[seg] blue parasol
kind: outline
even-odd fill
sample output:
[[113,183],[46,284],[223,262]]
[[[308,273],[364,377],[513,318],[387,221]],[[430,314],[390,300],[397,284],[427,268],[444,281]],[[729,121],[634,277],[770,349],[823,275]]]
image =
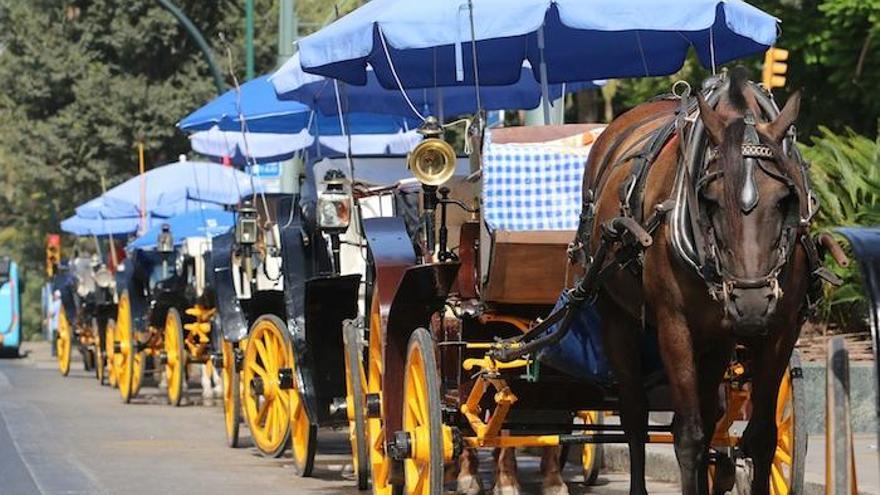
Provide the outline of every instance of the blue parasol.
[[158,236],[164,224],[169,226],[175,245],[180,245],[185,239],[195,237],[203,237],[210,238],[228,232],[235,224],[235,213],[221,210],[206,210],[186,213],[162,220],[154,222],[153,226],[142,235],[128,245],[127,249],[150,249],[156,247]]
[[[320,134],[342,134],[337,117],[316,116],[308,106],[294,101],[282,101],[277,98],[273,85],[269,81],[267,76],[262,76],[241,85],[240,90],[230,90],[193,112],[178,123],[180,129],[189,132],[206,131],[215,127],[224,131],[242,131],[242,117],[246,122],[246,130],[250,133],[264,133],[295,134],[305,129],[311,129],[313,135],[319,135],[314,126],[319,126]],[[418,126],[419,122],[386,115],[352,115],[346,116],[350,132],[360,134],[391,134],[403,128]]]
[[[105,218],[84,218],[74,215],[60,222],[61,230],[67,233],[79,236],[92,236],[122,235],[135,233],[140,227],[140,218],[134,217],[103,219]],[[150,217],[147,221],[148,226],[162,220],[160,220]]]
[[[148,170],[143,176],[139,175],[109,190],[101,196],[77,208],[76,212],[79,217],[88,219],[138,217],[143,213],[150,216],[170,217],[184,212],[209,208],[217,209],[224,205],[237,204],[242,197],[251,195],[255,192],[251,176],[233,168],[207,162],[182,161]],[[140,207],[142,190],[145,194],[145,212]]]
[[[547,84],[610,78],[668,75],[680,70],[688,52],[693,46],[703,66],[712,67],[765,50],[776,41],[778,20],[741,0],[518,0],[375,0],[298,42],[302,66],[308,72],[363,86],[368,82],[367,64],[371,65],[379,82],[387,88],[411,88],[462,85],[509,85],[519,80],[523,61],[528,60],[536,71],[535,79]],[[473,70],[475,57],[479,68],[476,78]]]
[[[374,71],[368,66],[366,84],[362,86],[345,85],[339,87],[339,100],[344,112],[367,112],[399,115],[414,117],[414,109],[424,115],[453,116],[475,113],[477,109],[473,88],[460,86],[455,87],[414,89],[406,90],[407,98],[397,89],[387,89],[380,84]],[[304,103],[326,115],[337,115],[337,81],[303,71],[298,53],[287,61],[270,79],[280,100],[294,100]],[[481,100],[484,110],[534,109],[540,105],[542,93],[540,86],[533,76],[529,65],[524,63],[519,79],[511,86],[497,86],[481,88]],[[596,87],[602,83],[582,82],[581,83],[549,85],[549,96],[552,101],[565,94]]]
[[[336,156],[345,153],[348,147],[348,138],[340,135],[322,135],[317,139],[305,130],[297,134],[248,133],[247,138],[240,132],[215,130],[203,131],[192,134],[190,138],[192,150],[202,155],[220,161],[227,158],[235,165],[247,165],[253,163],[271,163],[286,160],[301,152],[313,156]],[[402,131],[391,134],[356,134],[351,137],[351,150],[353,155],[406,154],[421,141],[421,135],[414,131]]]

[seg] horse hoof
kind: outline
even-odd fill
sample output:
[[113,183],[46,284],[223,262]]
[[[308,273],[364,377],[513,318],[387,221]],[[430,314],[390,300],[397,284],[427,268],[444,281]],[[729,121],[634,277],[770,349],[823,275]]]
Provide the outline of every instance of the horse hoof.
[[479,477],[472,475],[465,475],[458,477],[456,481],[457,485],[456,493],[462,495],[478,495],[482,494],[482,488]]
[[213,398],[205,397],[207,398],[203,398],[202,406],[206,407],[214,407],[214,400]]
[[493,495],[520,495],[520,488],[518,484],[513,485],[496,485],[493,490]]
[[569,491],[566,485],[563,483],[561,484],[545,485],[542,489],[542,495],[569,495]]

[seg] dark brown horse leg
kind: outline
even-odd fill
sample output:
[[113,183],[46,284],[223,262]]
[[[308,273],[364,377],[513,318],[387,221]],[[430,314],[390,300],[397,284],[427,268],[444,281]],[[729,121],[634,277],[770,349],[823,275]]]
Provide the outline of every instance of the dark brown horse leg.
[[706,454],[706,441],[701,413],[701,403],[699,395],[699,384],[690,331],[680,314],[659,314],[658,321],[659,342],[662,357],[669,380],[675,415],[673,422],[674,447],[681,473],[681,487],[683,495],[704,495],[708,493],[705,475],[700,475],[704,469]]
[[769,335],[782,335],[778,338],[752,347],[754,359],[752,368],[753,376],[751,396],[752,414],[749,423],[743,436],[742,445],[745,454],[752,459],[753,466],[752,495],[766,495],[770,493],[770,482],[771,466],[776,450],[777,440],[776,410],[778,389],[788,365],[788,359],[793,349],[796,332],[788,331],[771,331]]
[[620,413],[622,426],[628,438],[630,465],[630,495],[646,495],[645,466],[645,446],[647,434],[648,408],[646,395],[644,389],[639,349],[641,345],[637,332],[641,331],[639,323],[626,316],[625,312],[603,297],[599,297],[599,303],[603,317],[603,339],[607,356],[615,372],[619,387]]
[[[704,444],[704,462],[698,474],[700,478],[700,486],[708,486],[708,451],[715,433],[716,426],[722,412],[719,397],[719,387],[730,361],[733,346],[732,342],[723,342],[719,339],[701,354],[698,365],[701,409],[701,417],[703,422]],[[723,474],[716,471],[716,476]],[[718,493],[718,490],[713,490],[713,493]],[[732,478],[726,481],[733,482]]]

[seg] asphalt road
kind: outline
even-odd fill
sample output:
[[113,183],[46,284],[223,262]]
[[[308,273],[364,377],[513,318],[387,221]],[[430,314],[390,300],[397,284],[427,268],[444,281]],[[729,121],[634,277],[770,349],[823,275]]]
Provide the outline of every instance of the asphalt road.
[[[46,344],[29,344],[27,358],[0,360],[0,495],[187,494],[354,494],[347,435],[340,431],[322,430],[319,434],[319,447],[314,477],[306,479],[295,477],[290,458],[268,459],[260,456],[246,438],[244,448],[232,449],[225,447],[222,410],[219,403],[212,407],[201,405],[200,392],[194,383],[190,392],[190,405],[178,408],[167,407],[157,388],[146,387],[134,404],[124,405],[116,390],[99,386],[92,375],[83,371],[81,362],[74,360],[70,375],[64,378],[60,376]],[[577,466],[570,466],[566,473],[572,495],[584,493],[626,493],[626,475],[612,474],[601,477],[599,487],[584,488]],[[524,493],[540,493],[537,457],[521,455],[519,464]],[[651,485],[651,493],[676,493],[676,485],[657,483]],[[486,487],[491,482],[491,465],[483,461],[482,466]]]

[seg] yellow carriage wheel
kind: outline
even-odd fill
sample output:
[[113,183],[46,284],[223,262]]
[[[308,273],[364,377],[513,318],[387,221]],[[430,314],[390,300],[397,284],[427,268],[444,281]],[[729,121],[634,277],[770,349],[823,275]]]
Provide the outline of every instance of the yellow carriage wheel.
[[[596,484],[597,479],[602,467],[604,451],[602,444],[592,443],[583,444],[581,459],[584,482],[587,486],[592,486]],[[599,425],[603,424],[604,413],[601,411],[582,411],[577,414],[585,424],[589,424]]]
[[169,404],[176,407],[180,405],[183,393],[186,363],[186,354],[184,348],[183,326],[181,320],[180,314],[176,308],[169,308],[166,315],[164,330],[165,374],[167,385],[167,396]]
[[403,407],[402,413],[403,431],[409,435],[410,455],[404,461],[405,493],[415,495],[440,495],[444,493],[444,462],[452,459],[452,439],[451,430],[442,424],[440,389],[438,371],[433,339],[426,329],[420,328],[415,330],[409,340],[404,376]]
[[137,351],[132,325],[133,325],[130,304],[129,294],[126,290],[120,297],[118,301],[116,326],[114,332],[115,349],[114,354],[114,366],[119,392],[124,402],[129,403],[134,395],[133,393],[135,369],[135,362]]
[[[769,485],[771,495],[803,494],[805,462],[807,447],[807,442],[805,394],[799,353],[795,350],[783,377],[777,395],[776,413],[777,445],[771,465]],[[751,493],[751,484],[754,472],[752,468],[747,468],[744,477],[740,475],[743,468],[741,463],[734,464],[732,459],[726,458],[722,478],[733,484],[731,492],[735,495]],[[712,484],[720,466],[709,465],[709,479]],[[729,480],[728,475],[734,479]]]
[[381,408],[382,382],[384,371],[382,348],[381,316],[378,292],[374,291],[372,298],[368,353],[368,372],[367,393],[379,399],[380,407],[380,413],[367,418],[367,431],[372,491],[374,495],[396,495],[402,491],[402,487],[392,485],[389,481],[392,461],[387,454],[385,448],[385,432]]
[[292,354],[284,323],[275,315],[262,315],[253,325],[249,335],[243,366],[243,383],[244,387],[243,402],[245,414],[252,437],[257,448],[264,456],[278,457],[283,453],[290,436],[290,395],[280,388],[279,368],[289,368],[292,360]]
[[[312,423],[307,413],[304,402],[297,386],[298,378],[297,378],[292,389],[281,392],[287,392],[289,397],[290,431],[292,454],[296,474],[303,477],[311,476],[314,466],[317,442],[317,425]],[[290,367],[294,377],[299,377],[295,358],[291,355]]]
[[92,318],[91,325],[94,338],[95,375],[100,385],[104,383],[106,372],[106,368],[104,358],[104,344],[100,337],[98,318]]
[[65,311],[63,307],[61,307],[58,314],[58,328],[55,342],[56,350],[56,355],[60,372],[63,376],[67,376],[70,371],[73,333]]
[[235,344],[223,338],[222,343],[222,359],[223,365],[222,369],[224,412],[227,444],[230,448],[234,448],[238,446],[239,438],[239,431],[241,420],[241,380],[240,373],[235,363]]
[[[131,394],[132,398],[137,397],[144,381],[147,356],[145,351],[141,350],[133,354],[133,370],[131,390]],[[134,333],[132,339],[132,348],[136,350],[140,346],[136,333]]]
[[369,483],[369,458],[366,419],[365,402],[366,378],[363,365],[363,359],[360,342],[361,341],[360,328],[355,325],[343,325],[343,338],[345,354],[346,408],[349,426],[349,434],[352,450],[353,470],[357,478],[357,485],[359,490],[367,490]]
[[771,495],[786,495],[803,493],[805,461],[807,446],[807,431],[804,422],[806,413],[805,408],[804,386],[799,353],[794,351],[789,366],[782,379],[777,397],[776,417],[777,435],[777,445],[771,467],[770,488]]
[[108,320],[105,335],[105,354],[107,363],[106,372],[108,384],[112,387],[116,387],[117,385],[116,370],[114,362],[114,335],[116,324],[115,319],[112,318]]

